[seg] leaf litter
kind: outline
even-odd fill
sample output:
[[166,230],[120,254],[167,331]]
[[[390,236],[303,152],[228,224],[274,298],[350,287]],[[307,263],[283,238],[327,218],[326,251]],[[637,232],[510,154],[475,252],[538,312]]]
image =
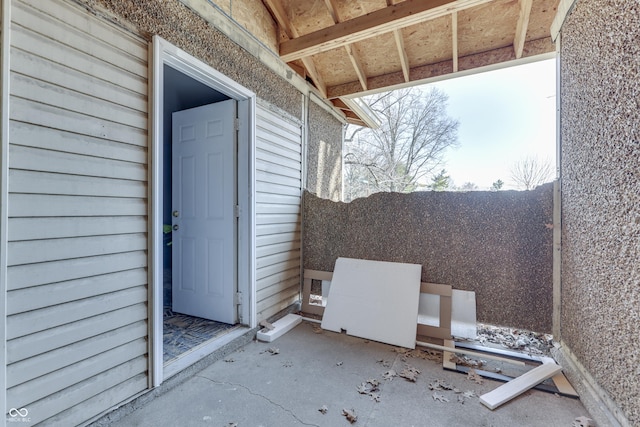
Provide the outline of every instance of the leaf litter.
[[355,423],[357,420],[357,416],[354,409],[350,409],[343,408],[342,413],[351,424]]

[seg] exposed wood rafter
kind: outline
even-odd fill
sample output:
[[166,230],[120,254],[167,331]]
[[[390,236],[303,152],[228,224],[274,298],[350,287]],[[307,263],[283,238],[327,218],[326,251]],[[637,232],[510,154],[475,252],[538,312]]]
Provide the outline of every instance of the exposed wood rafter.
[[[490,0],[404,0],[406,1],[367,14],[350,20],[341,22],[334,25],[291,40],[285,41],[280,44],[280,57],[287,62],[337,48],[388,32],[449,14],[454,11],[463,10],[489,2]],[[267,0],[271,2],[277,0]]]
[[[353,66],[359,81],[360,81],[363,90],[367,91],[367,78],[359,56],[357,52],[352,44],[346,44],[344,47],[349,58]],[[334,22],[334,24],[338,24],[341,20],[337,6],[335,0],[325,0],[325,3],[330,14]]]
[[[383,90],[391,90],[415,84],[426,83],[432,79],[450,74],[452,69],[452,61],[448,60],[433,64],[411,67],[411,79],[409,83],[405,82],[403,73],[399,71],[383,75],[369,77],[368,82],[369,92],[362,91],[359,82],[351,82],[328,87],[328,98],[361,96]],[[517,60],[512,45],[502,48],[480,53],[459,57],[459,71],[461,72],[488,67]],[[522,58],[555,53],[555,46],[549,38],[526,41]]]
[[[401,29],[393,29],[394,40],[395,40],[398,53],[405,82],[410,82],[410,69],[409,62],[404,43],[404,40]],[[392,6],[396,4],[398,0],[387,0],[387,6]]]
[[520,0],[519,3],[520,8],[519,11],[519,15],[517,23],[515,36],[513,44],[514,49],[516,57],[521,59],[523,52],[529,21],[532,4],[532,0]]
[[458,22],[457,11],[453,11],[451,15],[452,25],[452,65],[454,73],[458,72]]
[[[272,15],[290,40],[297,38],[299,34],[295,27],[289,21],[287,13],[280,0],[263,0],[264,3],[270,11]],[[327,98],[327,88],[311,57],[306,57],[301,59],[307,73],[323,97]]]

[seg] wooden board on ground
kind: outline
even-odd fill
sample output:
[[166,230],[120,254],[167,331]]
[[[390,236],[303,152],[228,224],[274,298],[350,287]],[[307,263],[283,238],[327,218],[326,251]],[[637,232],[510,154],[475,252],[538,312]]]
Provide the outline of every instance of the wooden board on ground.
[[453,336],[463,338],[476,339],[477,335],[476,322],[476,305],[475,292],[452,289],[451,326],[451,331]]
[[403,347],[414,348],[417,329],[417,318],[420,287],[421,265],[345,258],[338,258],[335,265],[331,286],[321,325],[323,329],[338,332],[345,330],[347,334]]
[[283,335],[290,330],[302,322],[302,317],[298,315],[292,314],[287,314],[287,315],[273,323],[273,329],[265,328],[257,332],[257,340],[265,342],[271,342]]
[[419,300],[417,335],[445,339],[450,339],[452,334],[451,329],[452,303],[452,289],[451,285],[436,284],[430,283],[421,283]]
[[561,371],[562,367],[554,363],[545,363],[537,367],[499,387],[490,392],[480,396],[480,402],[492,410],[498,407],[504,403],[514,398],[538,384],[555,375]]

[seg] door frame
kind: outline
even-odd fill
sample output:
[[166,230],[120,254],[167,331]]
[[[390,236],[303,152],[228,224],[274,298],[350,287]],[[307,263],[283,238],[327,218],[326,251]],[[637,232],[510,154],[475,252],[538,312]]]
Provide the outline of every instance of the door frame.
[[239,122],[238,139],[237,189],[239,212],[237,242],[237,275],[238,291],[242,296],[242,303],[239,312],[239,322],[251,328],[256,327],[256,312],[255,255],[255,130],[256,94],[227,77],[205,63],[173,45],[156,34],[150,44],[151,63],[149,85],[150,124],[149,141],[149,308],[149,320],[150,388],[158,386],[163,382],[163,263],[162,256],[163,234],[163,146],[164,68],[165,64],[237,101]]

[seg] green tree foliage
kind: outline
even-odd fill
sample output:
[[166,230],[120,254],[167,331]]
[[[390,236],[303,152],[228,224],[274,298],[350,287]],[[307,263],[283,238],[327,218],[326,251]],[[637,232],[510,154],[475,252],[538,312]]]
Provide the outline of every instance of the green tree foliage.
[[500,179],[499,179],[493,183],[491,187],[491,191],[497,191],[501,190],[504,184],[504,182]]
[[345,157],[345,176],[346,196],[347,200],[381,191],[404,192],[416,191],[421,184],[442,162],[446,149],[457,144],[458,121],[448,116],[446,110],[448,98],[446,94],[434,88],[429,90],[411,88],[370,96],[365,100],[381,121],[379,129],[373,129],[360,127],[347,129]]
[[432,182],[428,187],[433,191],[445,191],[450,187],[451,183],[451,177],[447,174],[445,169],[442,169],[439,173],[432,177]]

